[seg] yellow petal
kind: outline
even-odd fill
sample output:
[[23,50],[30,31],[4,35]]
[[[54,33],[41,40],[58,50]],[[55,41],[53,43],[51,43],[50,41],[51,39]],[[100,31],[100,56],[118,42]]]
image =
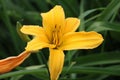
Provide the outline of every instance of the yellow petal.
[[46,42],[43,40],[41,40],[43,39],[39,37],[35,37],[34,39],[29,42],[28,43],[26,49],[28,51],[37,51],[43,48],[49,47],[54,48],[56,46],[51,44],[50,44]]
[[76,30],[79,26],[80,22],[80,20],[76,18],[67,18],[65,21],[65,30],[64,28],[65,33],[72,32]]
[[51,80],[57,80],[62,70],[64,62],[64,55],[63,51],[55,49],[50,49],[49,63],[49,67],[50,75]]
[[60,49],[65,50],[80,49],[90,49],[95,48],[100,45],[103,41],[103,39],[102,35],[96,32],[92,31],[91,32],[87,32],[81,31],[83,32],[72,32],[65,35],[64,35],[63,39],[63,43],[61,44]]
[[44,13],[41,14],[43,21],[43,27],[47,33],[48,36],[51,41],[51,39],[53,30],[55,29],[55,26],[62,26],[65,20],[65,17],[64,12],[62,7],[57,5],[58,6],[56,6],[48,12]]
[[42,41],[50,43],[49,42],[49,41],[43,28],[38,26],[30,25],[25,25],[21,28],[21,32],[25,33],[23,34],[35,35],[35,36],[40,38],[41,40]]
[[23,25],[22,29],[21,27],[21,32],[23,32],[25,34],[38,36],[43,35],[45,35],[45,32],[43,28],[39,26],[35,25]]
[[17,56],[10,57],[0,60],[0,74],[7,72],[8,72],[22,63],[30,54],[30,52],[26,51],[24,51],[24,52]]

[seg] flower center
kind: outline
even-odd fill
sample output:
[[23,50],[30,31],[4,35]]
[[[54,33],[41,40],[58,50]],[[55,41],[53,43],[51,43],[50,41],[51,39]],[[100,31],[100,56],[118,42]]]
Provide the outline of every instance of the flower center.
[[55,24],[55,27],[52,33],[52,43],[57,46],[54,48],[56,48],[61,45],[59,44],[61,43],[60,40],[62,35],[61,31],[61,27],[60,26],[56,26]]

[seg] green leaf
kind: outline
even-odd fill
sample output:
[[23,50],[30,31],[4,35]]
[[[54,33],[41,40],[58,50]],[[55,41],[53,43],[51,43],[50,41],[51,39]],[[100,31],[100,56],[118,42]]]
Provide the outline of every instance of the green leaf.
[[88,10],[82,13],[79,17],[80,19],[83,18],[84,18],[89,15],[95,12],[100,10],[104,10],[104,8],[98,8],[94,9]]
[[[102,74],[111,75],[115,75],[120,76],[120,69],[118,67],[120,67],[120,65],[116,67],[118,68],[113,67],[115,66],[108,68],[110,67],[105,68],[99,67],[87,67],[75,66],[70,69],[68,73],[80,73],[93,74]],[[64,72],[65,71],[67,67],[65,67],[63,71]]]
[[106,21],[110,19],[114,12],[118,11],[118,10],[120,7],[120,0],[112,0],[110,4],[109,2],[109,4],[106,8],[101,14],[101,16],[99,16],[98,20],[102,20]]
[[[20,78],[26,74],[30,74],[37,77],[44,78],[50,78],[48,76],[47,69],[42,67],[44,66],[42,65],[36,65],[38,66],[34,66],[26,67],[26,69],[21,70],[7,73],[3,74],[0,75],[0,79],[6,78],[9,77],[13,77],[13,79],[16,78]],[[39,75],[39,76],[38,77],[38,75]]]
[[81,66],[91,66],[96,65],[107,64],[120,63],[120,52],[119,51],[117,52],[105,52],[107,53],[103,52],[105,53],[93,54],[79,57],[75,59],[77,63]]
[[116,23],[112,23],[106,22],[98,21],[96,22],[95,22],[86,29],[86,31],[98,31],[96,32],[106,31],[107,30],[120,32],[120,24]]

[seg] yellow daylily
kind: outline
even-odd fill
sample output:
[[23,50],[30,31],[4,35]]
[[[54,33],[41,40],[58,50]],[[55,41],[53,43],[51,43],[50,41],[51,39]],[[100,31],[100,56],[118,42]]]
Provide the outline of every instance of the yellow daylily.
[[21,28],[21,32],[23,32],[25,34],[32,35],[34,36],[33,40],[29,41],[25,49],[27,50],[25,51],[37,51],[43,48],[44,48],[48,47],[50,52],[49,59],[49,66],[50,76],[51,80],[57,80],[62,70],[64,62],[64,50],[82,49],[91,49],[95,48],[100,45],[103,41],[103,39],[102,35],[98,33],[93,31],[89,32],[82,31],[80,32],[75,32],[78,27],[80,23],[80,20],[76,18],[70,17],[65,19],[65,17],[64,12],[62,7],[58,5],[57,4],[54,8],[47,12],[41,14],[43,21],[43,27],[41,27],[37,25],[25,25]]

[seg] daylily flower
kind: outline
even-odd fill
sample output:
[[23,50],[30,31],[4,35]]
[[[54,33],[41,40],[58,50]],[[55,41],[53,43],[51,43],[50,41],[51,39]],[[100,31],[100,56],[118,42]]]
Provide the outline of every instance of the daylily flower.
[[103,37],[98,33],[93,31],[89,32],[82,31],[80,32],[75,32],[78,27],[80,23],[80,20],[76,18],[70,17],[65,19],[65,15],[62,7],[58,5],[56,6],[48,12],[40,14],[42,15],[43,23],[43,27],[36,25],[25,25],[21,28],[21,32],[25,33],[23,34],[34,35],[33,40],[29,41],[25,49],[27,50],[25,51],[37,51],[43,48],[44,48],[48,47],[50,52],[49,59],[48,63],[49,65],[50,76],[51,80],[57,80],[62,70],[64,62],[64,50],[82,49],[91,49],[95,48],[100,45],[103,41]]
[[0,74],[7,72],[11,70],[21,64],[31,53],[29,51],[25,51],[20,54],[21,55],[9,57],[4,59],[0,60]]

